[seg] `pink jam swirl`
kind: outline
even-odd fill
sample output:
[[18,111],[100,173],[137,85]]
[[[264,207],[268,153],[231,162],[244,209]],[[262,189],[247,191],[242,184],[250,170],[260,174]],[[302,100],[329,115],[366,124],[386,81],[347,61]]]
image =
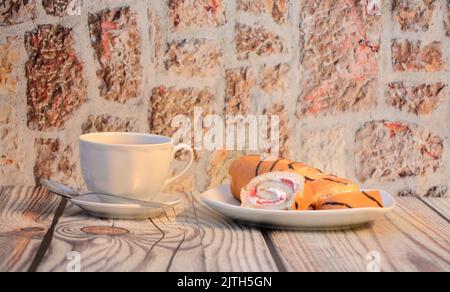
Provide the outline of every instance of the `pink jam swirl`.
[[[277,200],[273,201],[274,200],[269,200],[263,199],[257,196],[257,187],[255,187],[249,192],[250,197],[252,197],[256,198],[256,204],[261,205],[275,205],[280,204],[286,201],[288,196],[284,195],[279,196]],[[282,183],[288,186],[295,192],[295,186],[294,182],[288,179],[281,179]]]

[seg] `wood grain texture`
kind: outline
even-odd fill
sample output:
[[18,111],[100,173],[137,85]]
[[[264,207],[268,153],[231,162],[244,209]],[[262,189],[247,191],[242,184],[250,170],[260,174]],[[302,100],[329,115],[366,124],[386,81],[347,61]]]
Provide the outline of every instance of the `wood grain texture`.
[[285,265],[289,271],[366,271],[370,262],[368,258],[370,252],[377,252],[381,257],[381,271],[450,271],[450,225],[440,216],[418,199],[414,198],[398,198],[398,205],[394,211],[387,215],[385,219],[364,227],[345,231],[305,232],[272,231],[270,235]]
[[187,195],[182,195],[184,202],[184,209],[167,209],[164,215],[156,219],[150,219],[142,221],[116,220],[104,220],[88,217],[75,206],[68,208],[56,228],[54,238],[50,247],[49,252],[40,265],[38,271],[69,271],[71,262],[67,256],[72,252],[77,252],[81,257],[81,270],[86,272],[99,271],[205,271],[204,256],[198,229],[193,211],[192,202]]
[[68,254],[76,250],[81,256],[81,271],[277,271],[285,268],[289,271],[366,271],[368,263],[367,255],[373,251],[381,255],[381,271],[450,271],[450,225],[448,221],[449,207],[448,199],[436,199],[398,198],[398,205],[394,212],[372,225],[345,231],[314,232],[310,231],[264,231],[239,224],[216,213],[204,205],[197,196],[183,195],[184,209],[168,210],[159,218],[142,221],[104,220],[89,217],[71,204],[58,223],[54,218],[55,210],[62,204],[60,199],[39,188],[2,187],[0,196],[0,271],[28,271],[52,224],[56,224],[49,249],[37,267],[37,271],[65,271],[70,269]]
[[194,204],[199,227],[201,232],[201,238],[205,256],[206,266],[206,270],[210,272],[227,272],[231,271],[235,272],[244,271],[250,272],[269,271],[277,271],[276,265],[263,236],[259,229],[245,226],[223,216],[213,211],[202,203],[198,194],[194,198]]
[[34,258],[34,257],[40,246],[40,244],[52,222],[53,215],[60,202],[59,198],[40,188],[10,187],[3,187],[0,197],[0,271],[27,271]]
[[67,257],[69,253],[75,251],[81,255],[81,271],[275,271],[276,267],[271,256],[263,237],[258,229],[248,228],[225,218],[209,210],[198,200],[183,194],[184,211],[168,209],[162,217],[142,221],[104,220],[89,218],[77,208],[72,206],[68,209],[56,228],[55,235],[47,255],[39,267],[38,271],[66,271],[70,262]]
[[448,221],[450,220],[450,198],[420,198],[424,203],[437,212]]

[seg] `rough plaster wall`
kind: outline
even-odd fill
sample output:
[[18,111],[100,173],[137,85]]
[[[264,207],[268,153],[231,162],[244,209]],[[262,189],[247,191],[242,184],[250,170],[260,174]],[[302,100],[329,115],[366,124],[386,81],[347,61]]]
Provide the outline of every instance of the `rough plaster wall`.
[[[450,102],[448,97],[450,44],[449,27],[450,4],[448,0],[383,0],[351,0],[197,0],[84,0],[79,17],[63,11],[70,6],[66,0],[0,0],[0,184],[34,184],[37,176],[49,176],[74,185],[82,185],[78,161],[78,135],[84,132],[115,130],[151,132],[165,129],[151,129],[151,125],[161,125],[160,119],[169,121],[179,111],[164,103],[164,97],[175,103],[177,98],[189,105],[194,98],[210,112],[279,113],[282,117],[283,154],[361,181],[366,187],[381,187],[399,195],[447,196],[450,160],[449,143]],[[61,87],[53,80],[41,83],[30,83],[31,75],[26,73],[26,63],[32,64],[30,73],[42,68],[31,62],[28,44],[41,47],[26,36],[41,26],[50,25],[67,27],[71,40],[58,46],[73,59],[60,65],[62,70],[81,70],[81,79]],[[218,151],[213,153],[199,151],[193,173],[171,188],[203,190],[226,179],[229,160],[243,153]],[[30,100],[40,109],[48,110],[40,127],[30,126]],[[46,99],[31,98],[30,88],[51,88]],[[43,59],[56,47],[49,42],[43,44]],[[71,105],[62,113],[51,109],[61,109],[63,105]],[[154,109],[162,106],[163,110],[155,114]]]

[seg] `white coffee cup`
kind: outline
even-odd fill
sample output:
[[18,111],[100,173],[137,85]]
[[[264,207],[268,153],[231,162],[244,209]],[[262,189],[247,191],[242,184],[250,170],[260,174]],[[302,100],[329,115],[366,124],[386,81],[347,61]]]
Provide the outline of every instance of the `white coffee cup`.
[[[89,191],[105,193],[137,199],[150,201],[153,197],[161,192],[165,186],[177,180],[189,170],[194,160],[194,154],[192,148],[184,143],[175,146],[171,138],[155,135],[140,133],[94,133],[80,136],[80,160],[82,173],[86,184]],[[187,150],[190,154],[190,159],[186,167],[176,176],[169,178],[171,164],[174,159],[174,154],[182,150]]]

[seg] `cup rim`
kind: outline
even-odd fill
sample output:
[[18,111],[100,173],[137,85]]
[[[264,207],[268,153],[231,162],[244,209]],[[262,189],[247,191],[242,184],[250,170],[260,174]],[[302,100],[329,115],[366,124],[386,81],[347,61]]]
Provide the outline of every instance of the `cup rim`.
[[[172,138],[166,136],[146,133],[120,132],[101,132],[97,133],[93,133],[83,134],[79,136],[79,141],[88,144],[92,145],[112,147],[123,148],[141,148],[158,147],[170,145],[173,145],[173,141]],[[113,136],[111,135],[134,136],[140,136],[149,138],[151,137],[156,138],[160,138],[167,141],[164,142],[150,144],[118,144],[99,142],[89,140],[90,137],[97,136]]]

